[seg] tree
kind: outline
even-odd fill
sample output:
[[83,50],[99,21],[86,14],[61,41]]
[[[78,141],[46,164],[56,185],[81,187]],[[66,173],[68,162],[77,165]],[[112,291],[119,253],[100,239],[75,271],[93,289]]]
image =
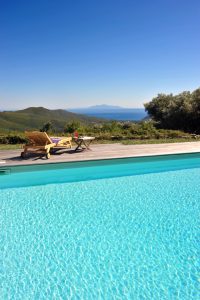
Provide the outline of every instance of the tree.
[[51,122],[50,121],[48,122],[43,124],[43,127],[39,130],[42,132],[48,132],[53,130],[53,126]]
[[173,94],[165,95],[167,94],[158,94],[158,96],[154,98],[148,103],[144,105],[146,110],[152,119],[156,121],[158,127],[166,129],[177,129],[186,131],[191,132],[200,133],[200,88],[191,93],[186,91],[174,96]]
[[66,133],[70,133],[70,134],[75,132],[75,131],[79,129],[80,125],[81,124],[77,121],[73,121],[71,122],[70,122],[65,125],[64,132]]

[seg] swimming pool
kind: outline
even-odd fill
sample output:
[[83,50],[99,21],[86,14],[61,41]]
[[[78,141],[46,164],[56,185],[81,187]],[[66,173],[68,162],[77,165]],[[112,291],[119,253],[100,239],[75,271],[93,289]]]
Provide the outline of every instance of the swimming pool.
[[125,159],[102,161],[30,167],[19,167],[7,169],[0,177],[1,195],[0,199],[1,245],[0,255],[1,259],[1,299],[197,299],[200,284],[199,263],[200,162],[200,154],[191,154],[132,159]]

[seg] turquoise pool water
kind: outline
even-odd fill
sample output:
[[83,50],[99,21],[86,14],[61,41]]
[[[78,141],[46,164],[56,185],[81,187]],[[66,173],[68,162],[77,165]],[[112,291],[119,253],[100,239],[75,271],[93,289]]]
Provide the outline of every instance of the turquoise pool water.
[[200,155],[151,159],[125,160],[97,163],[87,163],[80,168],[70,164],[69,168],[52,166],[42,171],[15,170],[9,175],[0,175],[0,201],[0,257],[1,261],[0,274],[1,290],[0,299],[189,299],[198,299],[200,283],[199,239],[200,183]]

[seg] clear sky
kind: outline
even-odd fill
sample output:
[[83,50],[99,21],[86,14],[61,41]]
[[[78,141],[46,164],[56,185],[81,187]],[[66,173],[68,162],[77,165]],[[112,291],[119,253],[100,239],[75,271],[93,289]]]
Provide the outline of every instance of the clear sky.
[[140,107],[160,92],[171,93],[177,93],[186,90],[192,90],[200,87],[200,0],[79,0],[15,0],[5,1],[1,0],[0,5],[0,109],[16,109],[31,106],[43,106],[49,108],[64,108],[81,107],[104,103],[129,107]]

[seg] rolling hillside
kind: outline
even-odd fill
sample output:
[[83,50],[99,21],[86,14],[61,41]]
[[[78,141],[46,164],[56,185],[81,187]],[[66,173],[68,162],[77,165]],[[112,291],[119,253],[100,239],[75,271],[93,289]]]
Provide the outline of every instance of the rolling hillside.
[[88,124],[93,123],[102,122],[103,120],[94,117],[90,117],[83,115],[77,114],[60,109],[56,110],[51,110],[41,107],[32,107],[25,109],[12,112],[0,112],[0,131],[14,130],[21,131],[33,129],[37,130],[41,128],[43,124],[50,121],[53,125],[56,131],[62,131],[66,123],[74,120],[79,122]]

